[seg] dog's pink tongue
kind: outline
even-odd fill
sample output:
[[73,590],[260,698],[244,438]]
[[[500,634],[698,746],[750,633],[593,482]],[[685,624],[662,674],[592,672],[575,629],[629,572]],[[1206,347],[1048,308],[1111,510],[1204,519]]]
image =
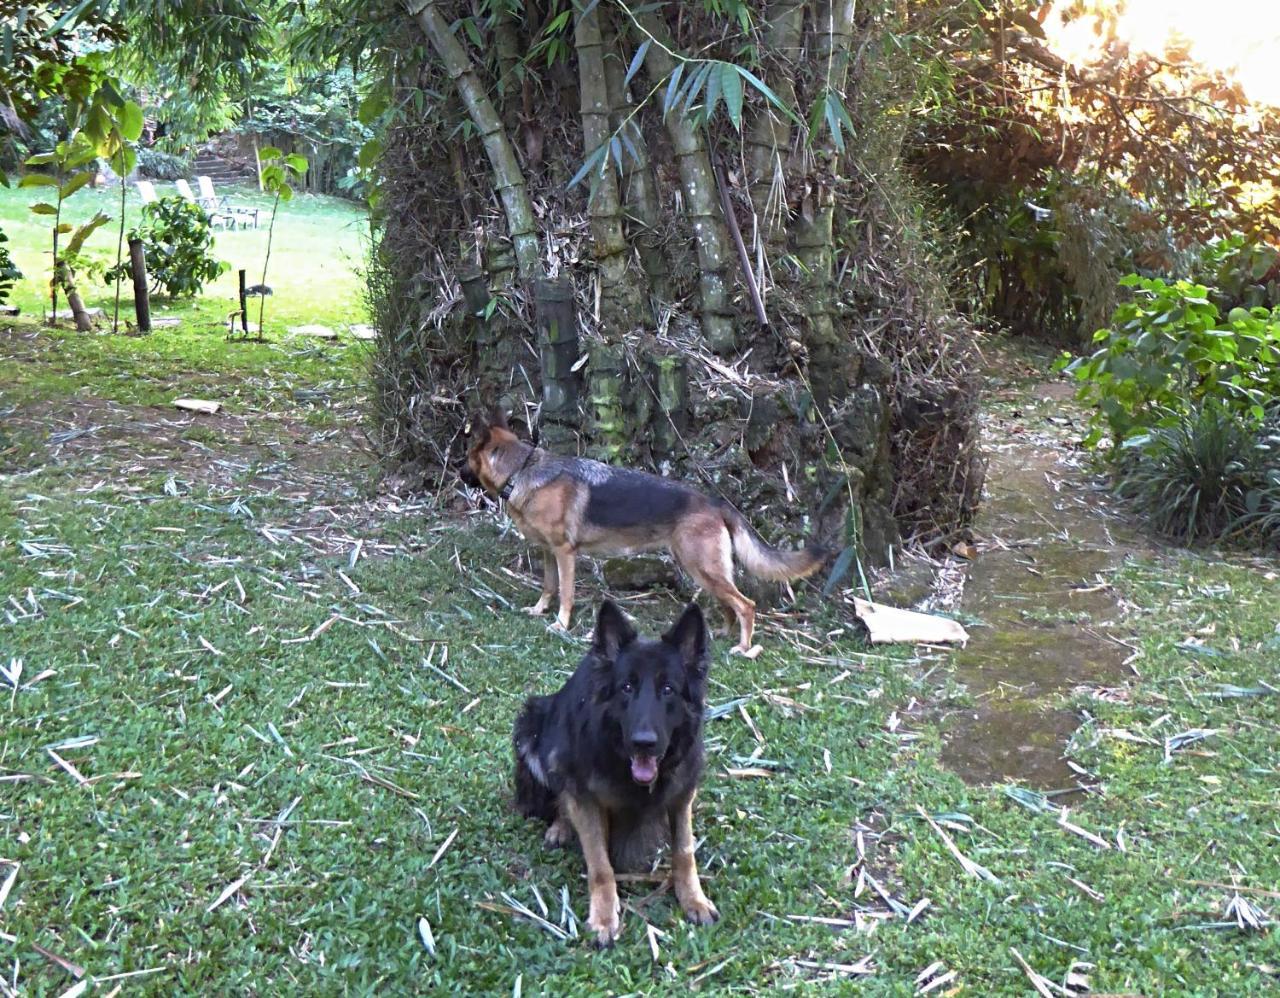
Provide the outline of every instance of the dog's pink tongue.
[[656,757],[636,755],[631,757],[631,771],[633,778],[637,783],[646,784],[654,783],[658,774],[658,761]]

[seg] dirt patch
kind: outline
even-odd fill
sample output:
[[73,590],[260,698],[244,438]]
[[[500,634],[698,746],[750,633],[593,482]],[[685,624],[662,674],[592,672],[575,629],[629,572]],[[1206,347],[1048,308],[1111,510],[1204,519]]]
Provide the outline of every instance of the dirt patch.
[[[944,740],[943,761],[968,782],[983,784],[1012,781],[1050,790],[1077,787],[1079,777],[1064,757],[1064,749],[1081,718],[1064,704],[1075,690],[1117,686],[1131,675],[1125,664],[1133,652],[1125,644],[1124,607],[1107,580],[1129,556],[1149,549],[1108,501],[1070,441],[1082,418],[1071,402],[1071,385],[1056,382],[998,389],[989,400],[983,429],[989,462],[984,501],[975,528],[973,559],[954,559],[936,575],[932,593],[916,604],[958,613],[972,635],[968,647],[951,656],[948,675],[974,703],[940,708],[936,715]],[[918,590],[919,579],[909,574],[899,592]]]

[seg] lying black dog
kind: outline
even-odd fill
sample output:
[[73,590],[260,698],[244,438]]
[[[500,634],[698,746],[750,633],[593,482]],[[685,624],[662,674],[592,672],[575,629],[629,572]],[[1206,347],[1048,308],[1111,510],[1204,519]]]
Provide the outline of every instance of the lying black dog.
[[593,645],[563,688],[554,695],[530,698],[514,724],[516,802],[521,813],[550,823],[544,840],[550,845],[567,845],[571,829],[577,834],[588,868],[590,903],[588,923],[601,947],[611,945],[621,930],[614,869],[631,870],[651,862],[659,844],[669,836],[673,887],[681,907],[691,921],[704,925],[714,922],[719,914],[702,889],[695,864],[692,809],[703,764],[702,728],[710,641],[701,611],[692,603],[672,628],[658,640],[642,639],[616,605],[606,600],[599,611]]

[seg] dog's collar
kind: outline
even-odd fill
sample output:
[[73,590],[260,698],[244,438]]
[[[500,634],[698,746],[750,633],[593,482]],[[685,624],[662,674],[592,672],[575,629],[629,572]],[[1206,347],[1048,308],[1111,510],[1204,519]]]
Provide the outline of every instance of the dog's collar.
[[514,490],[514,484],[515,480],[529,465],[538,448],[532,446],[530,450],[527,454],[523,462],[517,470],[511,474],[498,491],[499,496],[505,501],[509,501]]

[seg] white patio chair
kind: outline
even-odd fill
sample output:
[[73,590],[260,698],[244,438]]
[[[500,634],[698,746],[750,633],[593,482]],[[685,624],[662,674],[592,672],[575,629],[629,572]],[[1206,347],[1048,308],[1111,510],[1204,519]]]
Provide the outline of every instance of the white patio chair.
[[144,205],[158,201],[158,197],[153,182],[149,180],[136,180],[135,186]]
[[216,193],[212,180],[207,176],[197,176],[196,180],[202,202],[213,209],[234,214],[242,224],[246,225],[251,221],[254,228],[258,227],[261,208],[231,204],[227,195],[220,196]]
[[216,210],[216,206],[201,198],[197,198],[192,190],[188,181],[184,179],[178,179],[174,182],[179,194],[187,201],[198,206],[204,210],[212,226],[225,228],[234,227],[236,223],[236,219],[234,215]]

